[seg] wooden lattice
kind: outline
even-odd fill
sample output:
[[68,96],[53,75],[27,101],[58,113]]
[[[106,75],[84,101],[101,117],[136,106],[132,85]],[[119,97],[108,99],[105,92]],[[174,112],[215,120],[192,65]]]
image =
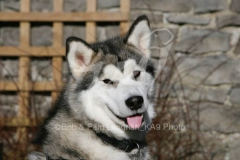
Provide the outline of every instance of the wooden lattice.
[[[51,92],[52,100],[53,102],[55,100],[62,85],[62,57],[65,56],[65,48],[62,44],[63,30],[63,22],[86,22],[86,42],[94,42],[96,38],[96,22],[107,22],[109,21],[120,22],[120,29],[122,34],[126,32],[129,26],[128,25],[130,5],[130,0],[121,0],[119,12],[97,12],[97,0],[87,0],[87,8],[86,12],[75,12],[71,13],[63,12],[63,0],[53,0],[54,4],[54,11],[49,13],[42,13],[30,12],[30,8],[31,0],[21,0],[21,11],[16,13],[14,12],[0,12],[0,21],[15,22],[20,22],[20,44],[18,47],[10,46],[4,46],[0,47],[0,57],[19,57],[19,77],[17,82],[9,81],[0,81],[0,91],[14,91],[18,93],[18,100],[19,110],[16,118],[4,119],[4,125],[18,127],[18,132],[25,132],[26,127],[35,126],[36,122],[28,117],[28,111],[30,92],[35,91],[39,92],[44,91]],[[30,22],[53,22],[53,45],[49,47],[41,46],[40,47],[30,46]],[[49,82],[34,82],[29,78],[31,57],[52,57],[53,80]]]

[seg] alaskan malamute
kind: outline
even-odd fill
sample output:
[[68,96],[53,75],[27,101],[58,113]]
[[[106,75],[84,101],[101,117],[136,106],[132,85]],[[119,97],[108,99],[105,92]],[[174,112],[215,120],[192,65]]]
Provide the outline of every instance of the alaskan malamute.
[[69,159],[73,160],[77,159],[94,160],[145,160],[150,159],[145,138],[148,126],[155,115],[154,108],[154,88],[153,84],[154,76],[154,69],[153,64],[150,60],[150,30],[148,18],[145,16],[140,16],[132,25],[125,37],[117,37],[101,42],[90,44],[79,38],[73,37],[68,38],[66,42],[66,56],[69,68],[68,80],[55,105],[44,122],[34,142],[41,145],[44,153],[49,159]]

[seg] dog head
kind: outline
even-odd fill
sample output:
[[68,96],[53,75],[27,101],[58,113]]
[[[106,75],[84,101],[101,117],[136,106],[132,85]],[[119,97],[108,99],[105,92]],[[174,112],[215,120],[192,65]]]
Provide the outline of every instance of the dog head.
[[76,118],[87,119],[103,127],[116,135],[122,137],[126,137],[130,129],[135,132],[145,130],[147,125],[151,123],[151,120],[155,115],[153,104],[154,92],[154,87],[153,83],[154,77],[154,70],[153,65],[149,58],[150,54],[149,45],[150,47],[150,35],[151,31],[149,26],[149,22],[146,16],[140,16],[132,25],[126,36],[113,38],[100,43],[89,44],[81,39],[74,37],[67,38],[67,59],[71,75],[69,81],[71,96],[68,97],[72,112]]

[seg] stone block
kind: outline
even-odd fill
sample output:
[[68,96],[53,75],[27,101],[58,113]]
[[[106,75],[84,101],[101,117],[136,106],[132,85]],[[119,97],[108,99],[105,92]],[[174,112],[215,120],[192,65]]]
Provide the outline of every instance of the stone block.
[[223,133],[227,133],[240,132],[240,108],[238,107],[228,107],[211,103],[200,103],[199,105],[200,115],[201,129],[204,130],[211,131],[215,131],[213,130]]
[[191,28],[185,27],[181,30],[180,31],[180,35],[177,42],[176,41],[175,50],[177,51],[191,53],[202,53],[218,51],[228,51],[230,48],[230,40],[231,34],[223,32],[212,30],[193,29]]
[[31,11],[38,12],[52,12],[53,10],[53,0],[31,0]]
[[197,13],[201,13],[212,12],[222,10],[227,8],[227,1],[225,0],[193,0],[194,6],[194,11]]
[[2,60],[1,58],[0,62],[1,62],[3,66],[0,67],[0,81],[6,81],[4,80],[10,81],[15,80],[13,81],[18,81],[18,75],[19,63],[18,59],[8,59]]
[[238,59],[234,59],[230,58],[225,55],[221,55],[205,57],[188,57],[186,56],[182,57],[182,59],[178,61],[178,68],[180,75],[181,73],[182,80],[184,84],[192,84],[196,85],[203,84],[210,85],[231,84],[239,84],[240,82],[240,64]]
[[86,28],[84,24],[80,25],[76,24],[72,25],[74,24],[65,24],[63,30],[64,30],[63,33],[63,43],[65,46],[66,40],[69,37],[75,36],[73,37],[78,37],[84,40],[85,40],[86,36]]
[[52,64],[50,59],[38,58],[40,59],[32,59],[31,62],[31,80],[34,81],[51,81],[52,79]]
[[221,15],[217,16],[217,21],[216,19],[217,27],[219,28],[227,26],[240,26],[240,15],[236,14],[228,14],[226,15]]
[[228,92],[230,91],[226,89],[208,89],[206,92],[206,100],[209,101],[219,103],[224,103],[225,99],[226,100]]
[[[220,89],[222,88],[216,89],[208,89],[198,86],[194,87],[190,87],[186,85],[184,87],[183,85],[184,91],[184,95],[186,95],[186,99],[187,98],[191,101],[207,101],[217,103],[221,103],[223,104],[227,97],[227,93],[230,91],[226,89]],[[181,87],[180,88],[179,86],[175,87],[175,91],[176,90],[178,94],[182,94],[183,92]]]
[[5,11],[10,12],[19,12],[20,10],[20,0],[1,0],[0,3],[0,11],[4,11],[5,13]]
[[234,104],[240,105],[240,88],[233,88],[230,94],[230,101]]
[[210,23],[211,19],[210,17],[197,16],[193,15],[183,15],[177,14],[179,15],[169,15],[171,16],[167,17],[167,19],[170,23],[179,24],[187,24],[202,25],[206,25]]
[[234,52],[237,56],[238,55],[240,54],[240,39],[239,39],[235,49]]
[[229,153],[228,157],[232,158],[230,159],[233,160],[239,160],[240,154],[239,150],[240,152],[240,139],[238,134],[238,138],[234,138],[234,140],[228,144],[229,146]]
[[52,101],[51,94],[49,93],[33,93],[35,94],[31,94],[31,104],[32,102],[31,106],[32,106],[30,110],[31,110],[31,116],[33,117],[35,116],[40,117],[44,117],[46,116],[48,111],[51,107],[52,106],[51,99]]
[[146,15],[148,18],[150,22],[151,23],[155,24],[160,23],[162,22],[163,18],[162,14],[154,12],[149,12],[135,11],[131,11],[130,14],[130,21],[133,22],[140,16],[142,15]]
[[144,9],[160,11],[169,12],[187,12],[191,10],[192,5],[192,1],[190,0],[147,0],[131,0],[131,9]]
[[0,45],[7,46],[18,46],[20,42],[19,43],[20,32],[18,26],[2,26],[4,27],[0,27],[0,35],[1,43]]
[[18,103],[17,93],[6,93],[8,94],[1,93],[0,96],[1,107],[0,108],[0,116],[1,118],[6,117],[15,117],[17,116],[18,108],[19,108]]
[[33,26],[31,29],[31,45],[34,46],[51,46],[53,42],[52,41],[53,39],[52,26],[46,25],[42,25],[44,26]]
[[108,9],[115,8],[120,8],[120,1],[118,0],[107,0],[101,1],[103,0],[98,0],[97,3],[97,9],[100,10]]
[[232,2],[230,8],[232,11],[240,13],[240,1],[238,0],[232,0]]
[[64,6],[63,4],[64,11],[69,12],[79,12],[86,11],[86,0],[64,0]]
[[103,41],[109,38],[112,38],[117,36],[120,35],[120,30],[119,26],[98,26],[97,29],[97,41]]

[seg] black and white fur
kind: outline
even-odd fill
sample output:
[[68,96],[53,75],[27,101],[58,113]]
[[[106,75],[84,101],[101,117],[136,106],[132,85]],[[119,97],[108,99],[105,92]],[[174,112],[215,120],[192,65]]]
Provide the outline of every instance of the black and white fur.
[[[146,16],[140,16],[132,25],[129,31],[125,37],[118,37],[107,40],[103,42],[89,44],[81,39],[74,37],[67,38],[66,49],[69,72],[68,80],[56,103],[54,108],[50,111],[41,128],[37,137],[34,142],[41,145],[45,155],[52,159],[63,159],[110,160],[129,160],[133,159],[146,160],[150,158],[146,145],[139,146],[140,153],[136,154],[136,148],[129,152],[125,152],[111,145],[105,143],[95,133],[101,133],[118,140],[129,140],[139,142],[144,142],[147,131],[147,127],[155,115],[153,98],[154,96],[154,87],[152,84],[154,77],[154,70],[153,65],[149,58],[150,52],[148,48],[150,45],[150,32],[149,22]],[[126,106],[126,100],[135,95],[143,97],[143,103],[140,109],[133,110]],[[132,130],[126,122],[125,118],[137,114],[143,116],[143,121],[140,127]],[[138,71],[138,76],[134,75],[134,71]]]

